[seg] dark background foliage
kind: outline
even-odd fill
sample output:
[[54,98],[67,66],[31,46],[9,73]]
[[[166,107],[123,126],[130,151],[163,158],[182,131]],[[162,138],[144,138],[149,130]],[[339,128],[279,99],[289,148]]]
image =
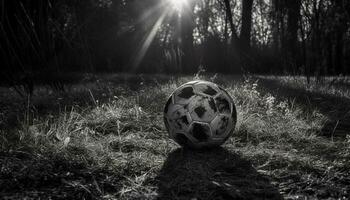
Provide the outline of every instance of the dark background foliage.
[[216,73],[237,73],[248,72],[253,73],[286,74],[316,76],[348,74],[350,47],[349,42],[350,2],[345,0],[297,0],[293,1],[281,0],[248,0],[244,1],[228,0],[189,0],[181,12],[176,11],[168,0],[38,0],[34,1],[22,0],[9,1],[1,0],[0,19],[0,51],[3,82],[15,82],[27,77],[68,72],[100,72],[111,71],[116,72],[169,73],[193,73],[201,69]]

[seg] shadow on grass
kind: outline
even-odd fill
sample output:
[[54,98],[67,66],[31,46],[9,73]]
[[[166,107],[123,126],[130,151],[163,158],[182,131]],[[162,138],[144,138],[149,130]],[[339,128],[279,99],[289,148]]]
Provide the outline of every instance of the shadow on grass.
[[312,91],[308,91],[304,89],[286,85],[281,83],[277,80],[266,79],[259,77],[258,79],[260,84],[263,88],[263,92],[268,92],[274,94],[277,98],[281,100],[288,99],[294,101],[294,103],[302,108],[304,112],[308,113],[312,113],[315,109],[319,110],[322,114],[328,118],[328,121],[324,125],[321,131],[321,135],[328,137],[336,136],[341,137],[345,137],[350,130],[350,99],[344,97]]
[[170,153],[161,170],[157,178],[158,182],[158,187],[159,199],[282,199],[277,189],[272,185],[267,177],[258,173],[252,166],[250,162],[240,157],[239,155],[232,153],[222,147],[204,151],[194,151],[183,149],[178,149]]

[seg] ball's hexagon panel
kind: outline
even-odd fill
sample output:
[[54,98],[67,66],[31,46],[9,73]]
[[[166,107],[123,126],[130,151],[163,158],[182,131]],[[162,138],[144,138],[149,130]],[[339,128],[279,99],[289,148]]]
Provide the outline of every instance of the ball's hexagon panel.
[[171,119],[178,118],[178,115],[182,115],[182,114],[187,112],[187,109],[183,106],[185,105],[174,104],[170,104],[170,106],[168,106],[167,112],[164,114],[169,118],[173,118]]
[[191,85],[187,85],[187,84],[183,86],[175,91],[173,95],[174,97],[174,103],[177,104],[185,105],[189,103],[195,95],[193,87]]
[[231,116],[233,121],[233,125],[234,127],[237,121],[237,112],[234,102],[232,98],[226,90],[221,87],[219,87],[219,88],[224,95],[225,96],[230,100],[231,112]]
[[218,115],[211,123],[212,133],[214,138],[224,138],[228,132],[229,131],[232,129],[232,121],[229,116],[225,115]]
[[209,124],[205,123],[193,122],[190,127],[189,132],[190,135],[199,142],[207,142],[211,137],[211,130]]
[[215,96],[215,101],[218,111],[222,114],[226,114],[231,115],[231,111],[232,107],[231,99],[225,95],[223,94],[221,94],[216,97]]
[[174,102],[173,101],[173,95],[171,95],[168,99],[168,100],[165,105],[164,109],[164,113],[167,114],[169,110],[170,107],[173,107]]
[[168,121],[167,117],[164,116],[163,119],[165,126],[166,129],[169,133],[171,129]]
[[187,134],[177,132],[173,134],[173,138],[179,145],[184,146],[194,146],[194,143],[185,135]]
[[196,96],[195,96],[189,104],[188,107],[188,111],[190,112],[192,120],[202,122],[211,122],[217,115],[217,108],[215,102],[213,98],[198,95]]
[[220,93],[228,99],[231,105],[231,114],[233,111],[233,107],[235,110],[234,103],[234,102],[232,98],[226,90],[221,87],[219,87]]
[[181,108],[174,111],[175,112],[170,113],[167,115],[167,119],[169,127],[175,131],[187,132],[189,126],[192,121],[192,120],[187,110],[183,107],[181,107]]
[[208,82],[201,81],[193,86],[196,93],[199,94],[203,95],[208,96],[214,97],[215,96],[219,93],[219,89],[215,84]]

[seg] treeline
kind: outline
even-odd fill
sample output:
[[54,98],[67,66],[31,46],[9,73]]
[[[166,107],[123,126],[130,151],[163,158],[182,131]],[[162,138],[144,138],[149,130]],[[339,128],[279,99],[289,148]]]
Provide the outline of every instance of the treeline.
[[7,77],[38,73],[91,72],[111,71],[116,72],[179,73],[193,73],[202,68],[210,72],[233,73],[249,72],[256,73],[292,74],[314,76],[349,74],[350,59],[350,1],[342,0],[187,0],[181,8],[176,7],[170,0],[36,0],[1,0],[0,19],[0,43],[1,73]]

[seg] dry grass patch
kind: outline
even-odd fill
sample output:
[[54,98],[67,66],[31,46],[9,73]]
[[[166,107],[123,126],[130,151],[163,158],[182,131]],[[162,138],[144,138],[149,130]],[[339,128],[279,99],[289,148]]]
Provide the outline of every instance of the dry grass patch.
[[[30,120],[20,120],[19,126],[0,130],[0,162],[1,166],[0,179],[0,196],[12,198],[30,198],[145,199],[186,199],[190,198],[205,199],[279,199],[283,197],[293,199],[305,197],[312,198],[345,198],[350,194],[349,181],[350,139],[332,140],[319,135],[328,117],[323,111],[316,109],[306,110],[290,98],[283,98],[268,90],[256,79],[251,77],[241,79],[229,76],[203,76],[198,74],[194,77],[221,83],[234,98],[238,112],[238,123],[233,137],[228,140],[222,148],[200,151],[191,151],[181,148],[169,139],[163,125],[163,105],[170,93],[181,84],[193,79],[193,77],[137,76],[103,76],[95,78],[93,82],[72,86],[69,92],[56,98],[62,98],[60,102],[74,100],[72,105],[62,103],[58,113],[31,111]],[[36,97],[33,102],[33,109],[47,98],[42,92],[42,98]],[[48,107],[52,106],[52,101],[44,102]],[[27,119],[18,113],[19,119]]]

